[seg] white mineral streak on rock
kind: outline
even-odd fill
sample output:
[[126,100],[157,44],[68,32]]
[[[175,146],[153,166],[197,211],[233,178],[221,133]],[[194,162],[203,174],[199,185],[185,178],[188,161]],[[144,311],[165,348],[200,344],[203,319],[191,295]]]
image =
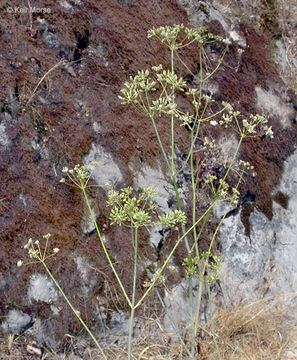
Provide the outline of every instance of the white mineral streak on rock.
[[[91,176],[94,181],[99,185],[104,185],[108,182],[111,182],[113,184],[123,181],[123,177],[120,169],[116,162],[113,159],[112,155],[109,153],[101,146],[93,143],[89,152],[83,159],[84,164],[93,172]],[[98,162],[99,166],[94,169],[91,165],[92,162]]]
[[258,86],[255,89],[257,97],[257,108],[262,112],[272,115],[276,116],[280,121],[283,128],[287,128],[291,126],[291,122],[290,119],[294,117],[295,112],[293,106],[287,102],[279,96],[272,90],[267,91]]
[[9,144],[9,140],[7,135],[5,131],[5,126],[4,124],[0,124],[0,145],[7,146]]
[[[171,212],[168,204],[169,198],[175,197],[175,193],[173,187],[166,178],[161,170],[160,165],[157,169],[151,167],[145,164],[141,169],[137,171],[132,171],[135,173],[134,184],[134,188],[137,189],[145,187],[151,187],[157,192],[157,196],[153,199],[156,203],[160,212],[165,213]],[[151,229],[150,236],[150,242],[156,247],[161,239],[161,236],[159,232],[163,227],[157,226]]]
[[2,331],[5,333],[12,333],[19,334],[31,321],[31,317],[21,311],[17,310],[10,310],[5,317],[5,320],[1,327],[2,327]]
[[56,289],[55,288],[54,283],[45,275],[39,274],[35,274],[31,276],[28,291],[28,298],[30,302],[35,301],[39,301],[51,304],[58,300],[58,293]]

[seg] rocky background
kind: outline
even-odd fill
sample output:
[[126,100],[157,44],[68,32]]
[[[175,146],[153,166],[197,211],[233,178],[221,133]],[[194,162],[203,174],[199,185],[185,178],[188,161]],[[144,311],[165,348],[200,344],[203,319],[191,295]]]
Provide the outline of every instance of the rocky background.
[[[149,122],[138,114],[120,104],[118,95],[125,81],[138,70],[160,64],[169,65],[169,55],[157,41],[147,39],[147,30],[153,27],[183,23],[187,27],[207,26],[211,32],[230,39],[232,43],[222,66],[209,85],[215,99],[228,101],[244,114],[259,112],[267,116],[274,130],[274,140],[262,138],[244,143],[239,157],[253,164],[255,173],[247,178],[241,186],[242,204],[237,215],[225,221],[217,247],[225,258],[226,273],[221,275],[224,299],[231,298],[231,287],[235,284],[250,284],[259,289],[268,259],[272,261],[267,271],[271,272],[280,258],[295,259],[296,250],[281,247],[285,236],[286,244],[296,242],[296,154],[292,155],[296,145],[296,85],[294,81],[296,66],[294,35],[296,31],[296,8],[292,2],[227,0],[223,1],[165,0],[140,1],[128,0],[90,0],[32,1],[31,5],[51,11],[31,14],[22,9],[28,8],[29,1],[1,0],[0,5],[1,18],[0,31],[1,40],[0,137],[0,331],[18,332],[35,324],[37,340],[57,349],[64,335],[79,332],[80,326],[39,266],[16,268],[16,261],[27,260],[23,247],[29,238],[41,239],[44,234],[51,233],[50,246],[60,248],[61,252],[49,266],[65,291],[90,325],[96,325],[99,332],[121,323],[125,316],[126,305],[118,295],[117,284],[109,281],[112,277],[81,196],[78,192],[59,183],[64,166],[73,167],[76,163],[98,161],[100,166],[93,175],[93,182],[101,185],[110,180],[117,188],[124,186],[153,186],[159,193],[158,204],[166,212],[170,207],[171,192],[153,130]],[[130,236],[124,230],[110,226],[104,188],[91,192],[92,204],[105,239],[125,285],[129,288],[131,282],[132,262]],[[143,232],[141,236],[141,252],[148,262],[155,262],[159,255],[156,247],[163,235]],[[220,145],[223,160],[234,146],[232,138],[217,128],[213,135]],[[281,276],[271,291],[296,290],[297,281]],[[194,73],[198,63],[197,54],[190,49],[181,53],[184,60]],[[187,150],[187,131],[180,127],[177,139],[180,156]],[[169,143],[166,124],[160,122],[159,127],[165,142]],[[179,284],[183,276],[182,270],[170,279],[172,285]],[[232,276],[229,285],[223,281],[230,268],[234,270],[236,282]],[[182,247],[177,253],[175,264],[180,266],[184,253]],[[185,198],[187,194],[187,181],[184,175],[183,182]],[[291,264],[285,274],[297,270]],[[241,289],[241,296],[246,299],[245,290]],[[257,253],[257,262],[251,260]],[[220,208],[215,213],[220,216]]]

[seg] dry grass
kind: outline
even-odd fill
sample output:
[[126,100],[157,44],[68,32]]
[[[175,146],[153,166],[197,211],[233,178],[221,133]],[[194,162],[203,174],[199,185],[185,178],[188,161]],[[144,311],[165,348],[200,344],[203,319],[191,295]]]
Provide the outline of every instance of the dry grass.
[[[218,312],[215,326],[216,330],[216,339],[220,352],[221,359],[236,360],[258,360],[262,359],[277,360],[283,360],[286,352],[288,348],[292,348],[296,339],[296,328],[290,328],[287,321],[289,309],[287,306],[287,301],[281,298],[267,298],[248,305],[239,305],[234,308],[222,309]],[[201,344],[201,359],[208,360],[219,359],[213,339],[205,340]]]
[[[219,310],[215,321],[215,337],[219,352],[219,357],[214,338],[205,334],[200,334],[199,345],[199,352],[195,359],[208,360],[289,360],[297,359],[297,326],[290,326],[289,315],[291,311],[288,306],[288,297],[278,297],[260,300],[248,305],[239,305],[235,307]],[[133,359],[138,360],[156,359],[165,360],[179,360],[190,359],[181,345],[173,342],[172,337],[164,332],[159,322],[155,319],[153,324],[150,318],[134,342],[133,353]],[[40,357],[27,354],[27,347],[29,340],[24,336],[16,337],[8,336],[0,341],[0,360],[35,359]],[[82,339],[70,337],[72,345],[68,348],[68,354],[56,354],[47,350],[41,358],[50,360],[75,359],[74,353],[78,354],[80,359],[101,360],[102,356],[97,351],[85,345],[82,352],[77,352],[79,342],[85,343]],[[104,348],[109,360],[127,360],[125,346],[113,345],[108,345]],[[211,331],[211,324],[206,327]]]
[[[20,337],[12,335],[8,335],[8,336],[1,338],[0,339],[0,360],[11,360],[22,359],[26,359],[24,351],[24,345],[23,341],[24,341],[23,337]],[[28,360],[31,357],[27,357]]]

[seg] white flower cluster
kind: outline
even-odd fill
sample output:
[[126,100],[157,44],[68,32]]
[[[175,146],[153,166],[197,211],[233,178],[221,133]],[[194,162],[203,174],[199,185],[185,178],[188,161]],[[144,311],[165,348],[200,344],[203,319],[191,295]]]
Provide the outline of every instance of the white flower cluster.
[[223,260],[220,256],[213,255],[212,253],[208,252],[204,252],[201,254],[201,258],[205,259],[207,267],[207,273],[205,279],[208,285],[213,285],[218,279],[218,275],[217,273]]
[[214,149],[216,147],[215,140],[213,139],[209,139],[208,137],[204,137],[203,142],[203,146],[210,149]]
[[107,205],[111,207],[110,218],[112,224],[117,224],[121,226],[123,224],[128,223],[128,226],[137,227],[146,226],[150,225],[152,221],[151,216],[155,211],[155,205],[150,199],[157,194],[154,189],[148,188],[141,189],[138,197],[133,196],[134,191],[132,187],[126,187],[119,192],[112,189],[108,191],[108,198]]
[[160,64],[157,66],[152,66],[152,70],[156,72],[161,72],[159,71],[163,70],[163,66],[164,65]]
[[[247,134],[249,135],[253,135],[257,134],[262,125],[266,124],[267,124],[268,120],[264,117],[258,114],[254,115],[250,115],[249,118],[249,122],[246,118],[242,121],[243,127]],[[271,126],[269,127],[265,125],[263,129],[265,134],[271,138],[273,138],[273,132]]]
[[215,35],[209,32],[207,28],[203,27],[201,27],[197,29],[193,29],[185,28],[185,32],[189,38],[193,38],[196,41],[201,45],[215,41],[219,42],[223,42],[226,46],[231,44],[230,40],[226,39],[224,39],[221,37],[217,35]]
[[187,258],[184,259],[182,264],[185,268],[185,271],[188,277],[191,277],[195,275],[198,271],[201,264],[201,260],[199,256],[192,257],[191,253],[189,253],[187,257]]
[[158,225],[169,226],[167,227],[174,228],[179,223],[185,225],[186,221],[186,216],[184,212],[180,210],[174,210],[176,211],[159,216],[159,221]]
[[[43,253],[42,251],[39,240],[33,241],[33,239],[29,238],[28,242],[24,245],[24,249],[28,251],[29,257],[36,260],[36,262],[39,262],[44,263],[46,259],[50,258],[56,254],[60,251],[58,247],[53,249],[53,253],[49,255],[47,255],[47,251],[48,247],[47,245],[48,241],[51,236],[51,234],[47,234],[42,237],[45,239],[46,243]],[[17,262],[17,266],[19,267],[25,264],[22,262],[24,261],[20,260]]]
[[[86,166],[84,165],[77,164],[73,169],[69,169],[68,167],[63,167],[62,171],[68,178],[71,182],[70,184],[68,183],[66,178],[62,178],[59,182],[63,183],[77,187],[81,189],[85,189],[87,187],[90,177],[90,176],[89,172]],[[98,166],[99,165],[97,162],[93,162],[89,165],[94,168]]]
[[[237,132],[241,135],[245,137],[255,137],[260,135],[262,129],[267,137],[273,138],[273,131],[271,126],[267,126],[268,121],[265,117],[258,114],[254,115],[250,115],[248,119],[244,119],[241,121],[242,125],[241,126],[238,118],[241,113],[239,111],[235,111],[230,103],[222,102],[225,111],[219,124],[226,128],[230,126]],[[235,129],[232,124],[235,122],[236,126]]]
[[166,279],[165,275],[162,274],[162,270],[163,269],[159,268],[151,275],[151,279],[149,281],[145,281],[143,285],[143,287],[148,288],[152,286],[157,286],[162,284],[164,285],[166,281]]
[[158,28],[154,28],[149,30],[148,33],[148,38],[155,36],[163,43],[167,45],[170,49],[174,50],[178,49],[177,38],[180,32],[184,27],[183,23],[180,25],[166,26],[162,26]]
[[221,125],[225,128],[229,127],[232,123],[234,119],[236,120],[240,113],[239,111],[234,111],[234,110],[231,104],[223,101],[222,103],[222,107],[223,105],[225,111],[222,116],[222,120],[220,121],[220,125]]
[[243,169],[250,170],[254,170],[254,166],[252,165],[247,161],[239,160],[239,166]]
[[270,127],[266,125],[265,125],[263,130],[264,130],[266,136],[270,137],[271,139],[274,138],[274,134],[271,125]]
[[186,86],[186,82],[181,78],[178,79],[177,75],[173,72],[169,70],[165,70],[161,73],[158,73],[157,75],[157,79],[160,83],[168,85],[175,89],[179,89],[181,92]]
[[[163,43],[168,46],[172,50],[177,50],[180,48],[185,46],[191,42],[196,41],[200,45],[205,45],[206,43],[210,43],[214,41],[221,42],[228,46],[231,44],[230,40],[221,38],[220,36],[209,33],[208,29],[204,27],[201,27],[197,29],[188,28],[181,24],[182,25],[166,26],[162,26],[158,28],[154,28],[148,31],[148,38],[155,36]],[[185,36],[181,42],[178,42],[178,34],[184,29]],[[186,41],[188,43],[185,45]]]
[[195,88],[189,88],[187,92],[186,91],[186,95],[192,95],[193,97],[198,95],[200,94],[199,89]]
[[230,187],[228,183],[223,179],[219,179],[219,185],[216,189],[215,183],[217,179],[216,175],[208,174],[206,178],[204,179],[204,183],[208,185],[214,197],[216,197],[218,201],[228,201],[232,204],[236,203],[240,197],[240,193],[236,187]]
[[192,88],[186,92],[186,95],[191,95],[192,97],[193,98],[191,103],[196,110],[196,111],[200,109],[202,104],[202,101],[204,101],[204,107],[206,108],[210,102],[211,103],[214,102],[214,101],[211,95],[203,94],[201,95],[200,91],[198,89]]
[[166,114],[170,115],[175,113],[177,107],[176,103],[168,101],[171,100],[167,97],[160,97],[159,99],[152,101],[152,105],[150,109],[153,115],[154,114],[158,114],[160,117],[162,114]]
[[138,71],[136,76],[130,76],[129,81],[124,84],[125,88],[121,89],[122,96],[119,96],[119,99],[122,100],[122,104],[139,104],[139,98],[142,93],[152,92],[156,90],[155,85],[156,87],[156,82],[152,80],[149,76],[150,74],[149,70],[142,70]]
[[189,113],[189,112],[182,114],[178,114],[178,117],[181,121],[181,126],[190,126],[194,120],[194,116],[190,114]]

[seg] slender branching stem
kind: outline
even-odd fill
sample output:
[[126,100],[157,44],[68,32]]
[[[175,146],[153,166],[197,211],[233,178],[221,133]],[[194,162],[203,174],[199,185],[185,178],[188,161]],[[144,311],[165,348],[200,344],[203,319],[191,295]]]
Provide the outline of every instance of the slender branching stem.
[[132,240],[134,251],[134,265],[133,278],[132,293],[131,306],[130,315],[129,326],[128,347],[128,360],[130,360],[131,359],[132,341],[134,324],[135,306],[136,287],[137,275],[137,269],[138,261],[137,263],[138,253],[138,227],[135,227],[134,232],[132,226],[131,231]]
[[40,261],[47,273],[58,289],[60,293],[63,297],[77,318],[85,329],[92,339],[105,360],[107,360],[107,358],[102,348],[96,339],[92,332],[83,320],[80,315],[79,311],[75,309],[65,293],[64,292],[49,269],[44,261],[40,259]]
[[[204,277],[208,261],[206,258],[203,264],[203,267],[199,275],[199,286],[197,298],[197,301],[195,317],[195,333],[197,333],[198,328],[200,311],[202,295],[202,292],[204,284]],[[242,136],[240,139],[230,164],[223,178],[223,181],[225,181],[237,157],[242,141],[244,137]],[[210,253],[213,247],[214,241],[221,225],[227,214],[227,212],[226,212],[219,222],[219,224],[216,229],[209,246],[208,253]],[[220,190],[221,186],[222,185],[220,185],[217,191],[218,195]]]
[[90,214],[93,222],[95,226],[96,231],[101,245],[105,255],[108,261],[119,285],[124,296],[127,301],[129,306],[132,308],[132,306],[131,302],[123,285],[113,264],[105,245],[100,231],[94,214],[89,201],[85,188],[82,188],[83,195]]
[[[209,207],[193,225],[178,239],[163,264],[159,272],[159,275],[161,275],[165,269],[167,267],[170,260],[176,251],[176,250],[179,245],[186,237],[186,236],[190,234],[194,227],[198,225],[203,219],[205,216],[207,212],[211,211],[216,202],[217,201],[213,201],[210,205]],[[158,280],[158,276],[152,282],[138,302],[136,303],[135,308],[139,307],[148,294],[152,289],[155,285]]]

